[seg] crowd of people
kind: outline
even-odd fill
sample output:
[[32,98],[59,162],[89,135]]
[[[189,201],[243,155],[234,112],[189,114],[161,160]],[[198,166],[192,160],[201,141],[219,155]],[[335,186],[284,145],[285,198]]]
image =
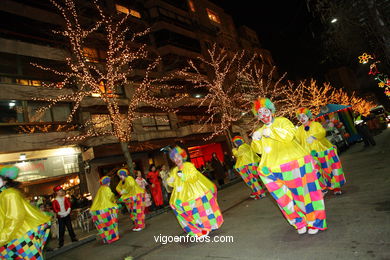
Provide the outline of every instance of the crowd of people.
[[[116,173],[120,180],[115,189],[120,198],[114,194],[110,187],[112,176],[103,176],[100,180],[100,187],[90,208],[93,222],[104,243],[113,243],[119,239],[118,213],[121,205],[125,206],[129,215],[131,229],[137,233],[146,228],[145,215],[151,208],[158,209],[168,203],[175,215],[179,224],[186,233],[198,239],[204,238],[212,231],[220,228],[224,221],[217,199],[217,186],[209,177],[215,180],[221,188],[226,178],[233,179],[237,172],[251,191],[250,196],[257,200],[265,197],[266,191],[272,196],[287,221],[301,234],[308,233],[313,235],[327,228],[324,196],[330,190],[336,195],[342,194],[342,187],[346,181],[337,150],[325,137],[326,131],[321,125],[313,120],[311,112],[306,108],[299,109],[296,114],[301,125],[296,128],[288,118],[275,116],[276,108],[269,98],[259,98],[253,102],[253,115],[264,124],[252,134],[250,143],[240,136],[233,137],[235,161],[226,152],[223,164],[214,152],[209,164],[212,174],[208,175],[205,169],[198,170],[189,160],[189,154],[181,147],[177,146],[169,148],[169,157],[176,166],[169,170],[164,166],[158,167],[151,165],[148,173],[144,175],[136,167],[132,173],[128,168],[120,168]],[[51,219],[25,200],[16,188],[17,167],[2,167],[0,173],[0,256],[4,258],[17,258],[30,254],[32,259],[41,259],[43,247],[50,231]],[[54,188],[55,196],[52,202],[52,208],[58,219],[59,229],[59,247],[63,245],[65,229],[67,229],[72,241],[78,241],[70,223],[71,202],[60,185]],[[22,250],[17,250],[19,244],[29,244]]]

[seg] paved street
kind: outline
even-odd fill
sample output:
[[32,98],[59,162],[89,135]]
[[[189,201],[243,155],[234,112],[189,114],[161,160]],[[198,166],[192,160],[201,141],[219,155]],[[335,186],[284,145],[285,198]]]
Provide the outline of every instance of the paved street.
[[225,222],[221,229],[212,233],[211,237],[225,235],[233,236],[235,242],[229,243],[172,243],[165,245],[155,242],[154,236],[163,235],[179,235],[183,234],[172,212],[166,212],[147,221],[147,228],[141,232],[130,232],[130,226],[120,225],[121,239],[111,245],[102,245],[97,241],[93,241],[52,258],[60,260],[70,259],[74,260],[83,259],[122,259],[131,256],[135,259],[274,259],[390,259],[390,128],[376,137],[377,146],[364,149],[362,143],[357,144],[341,155],[343,165],[347,180],[342,197],[328,193],[325,198],[328,226],[328,230],[315,235],[299,235],[284,219],[274,202],[270,197],[257,201],[248,199],[249,190],[241,182],[225,189],[219,193],[219,202],[224,214]]

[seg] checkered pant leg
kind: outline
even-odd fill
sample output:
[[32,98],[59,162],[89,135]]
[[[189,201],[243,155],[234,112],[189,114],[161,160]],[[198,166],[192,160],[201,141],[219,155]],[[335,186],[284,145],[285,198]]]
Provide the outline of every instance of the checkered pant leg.
[[17,259],[39,260],[43,259],[42,252],[50,231],[51,222],[47,222],[29,231],[20,238],[13,240],[4,246],[0,248],[0,259]]
[[218,229],[222,224],[224,220],[218,204],[216,193],[209,191],[203,196],[190,201],[184,202],[177,200],[174,204],[170,204],[177,218],[179,223],[185,232],[193,236],[199,236],[203,235],[207,232]]
[[262,187],[260,181],[259,176],[257,172],[258,164],[249,164],[244,166],[243,166],[236,169],[239,173],[243,180],[246,184],[252,191],[255,195],[260,195],[264,193],[265,193],[265,191]]
[[145,195],[144,193],[140,193],[124,201],[128,210],[130,213],[130,218],[133,222],[135,227],[138,228],[144,228],[145,226],[145,212],[144,214],[145,208]]
[[98,233],[102,238],[104,242],[104,243],[108,243],[108,244],[118,240],[119,239],[118,224],[118,208],[114,207],[113,208],[103,209],[104,210],[91,211],[92,219],[96,228],[97,228],[98,232]]
[[327,228],[324,202],[321,190],[317,177],[317,169],[313,157],[309,155],[304,157],[276,167],[269,173],[260,172],[260,175],[269,192],[275,199],[283,214],[292,226],[298,229],[305,226],[312,227],[323,230]]
[[344,185],[346,181],[339,157],[335,148],[333,147],[329,149],[321,152],[316,153],[315,159],[320,169],[320,173],[321,177],[319,177],[320,184],[325,188],[332,189],[330,190],[336,189],[340,189]]

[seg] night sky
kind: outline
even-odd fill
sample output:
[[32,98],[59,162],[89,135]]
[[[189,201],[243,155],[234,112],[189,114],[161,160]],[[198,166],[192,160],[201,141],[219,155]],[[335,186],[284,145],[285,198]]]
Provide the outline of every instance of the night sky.
[[[311,77],[315,77],[321,79],[323,75],[323,70],[319,53],[320,44],[313,39],[310,27],[311,16],[308,12],[305,0],[275,0],[269,1],[261,0],[253,1],[245,0],[241,1],[211,0],[216,4],[223,8],[226,12],[232,16],[237,25],[245,25],[257,31],[262,47],[271,51],[273,58],[281,73],[288,72],[288,78],[293,79],[301,79]],[[253,4],[256,2],[258,7]]]

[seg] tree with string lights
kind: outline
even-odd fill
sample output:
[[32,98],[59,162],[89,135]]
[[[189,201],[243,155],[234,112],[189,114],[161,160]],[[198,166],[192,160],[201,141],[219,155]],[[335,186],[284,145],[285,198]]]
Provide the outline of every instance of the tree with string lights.
[[[87,120],[81,128],[79,135],[67,137],[65,141],[79,143],[91,137],[108,136],[114,136],[120,143],[129,168],[133,172],[132,161],[129,150],[129,143],[132,138],[133,124],[135,120],[149,115],[144,113],[139,113],[139,106],[150,106],[165,111],[173,111],[172,105],[177,98],[158,96],[166,89],[171,88],[165,83],[167,78],[153,76],[160,61],[160,57],[153,57],[145,44],[136,43],[138,38],[146,36],[149,30],[145,30],[137,33],[131,32],[132,27],[128,23],[128,15],[120,14],[115,16],[106,14],[96,0],[94,2],[98,16],[92,23],[86,24],[84,19],[80,14],[75,0],[50,0],[65,20],[64,29],[54,32],[64,38],[69,46],[68,55],[65,60],[65,69],[44,66],[39,64],[32,64],[42,69],[53,73],[61,78],[60,82],[46,84],[45,87],[56,89],[70,89],[68,93],[59,95],[55,97],[39,97],[35,100],[47,101],[50,105],[40,108],[41,113],[61,101],[73,102],[73,107],[67,121],[71,122],[84,101],[93,97],[107,109],[109,121],[105,122],[106,118],[99,120]],[[104,46],[105,59],[100,62],[93,61],[84,50],[93,39],[98,39]],[[120,98],[116,93],[119,86],[128,87],[126,99]],[[136,82],[131,80],[142,71],[142,79]],[[147,63],[141,71],[139,65]]]
[[[244,113],[248,111],[252,100],[248,101],[248,98],[245,98],[245,92],[243,89],[244,79],[244,75],[249,69],[255,57],[248,57],[244,51],[240,51],[233,53],[218,47],[214,44],[212,48],[207,51],[207,57],[198,57],[197,63],[189,59],[189,66],[178,72],[181,77],[193,84],[195,88],[206,89],[207,93],[204,97],[195,102],[198,107],[207,107],[206,113],[208,117],[203,123],[203,127],[212,126],[212,134],[206,139],[210,139],[220,134],[225,133],[231,141],[231,134],[230,129],[234,123],[238,122],[242,118]],[[206,70],[205,74],[202,70]]]

